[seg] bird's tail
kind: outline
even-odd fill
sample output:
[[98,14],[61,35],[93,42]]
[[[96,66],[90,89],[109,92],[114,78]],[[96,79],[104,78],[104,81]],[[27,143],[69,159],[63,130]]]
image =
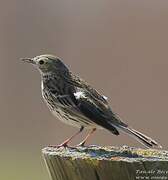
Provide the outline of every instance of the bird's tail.
[[121,130],[134,138],[144,145],[150,148],[156,147],[161,148],[162,148],[162,146],[156,142],[156,141],[151,138],[132,128],[127,127],[120,125],[115,128],[117,128]]

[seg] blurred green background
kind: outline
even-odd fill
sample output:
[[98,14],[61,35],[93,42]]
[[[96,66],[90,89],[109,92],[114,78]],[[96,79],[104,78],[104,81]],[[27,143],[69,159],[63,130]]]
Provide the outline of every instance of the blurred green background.
[[[19,59],[25,57],[31,57],[42,54],[50,53],[61,57],[71,70],[85,79],[104,95],[109,97],[109,102],[115,111],[127,122],[133,127],[143,132],[152,137],[162,144],[165,150],[168,146],[167,135],[168,120],[167,122],[168,91],[168,1],[164,0],[96,0],[31,0],[27,1],[23,0],[0,0],[0,118],[0,179],[5,180],[13,179],[14,180],[47,180],[49,177],[43,160],[41,156],[41,149],[50,144],[59,144],[66,138],[75,132],[75,128],[63,124],[57,120],[52,116],[41,98],[40,87],[40,75],[32,66],[22,63]],[[125,144],[130,146],[143,147],[136,141],[122,134],[120,137],[113,136],[106,131],[99,130],[89,141],[88,143],[104,145],[121,145]],[[79,142],[86,133],[73,140],[73,144]]]

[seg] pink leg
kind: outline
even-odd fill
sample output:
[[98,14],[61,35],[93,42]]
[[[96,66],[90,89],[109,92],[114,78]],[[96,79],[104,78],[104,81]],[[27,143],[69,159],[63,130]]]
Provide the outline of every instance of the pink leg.
[[96,128],[93,128],[87,135],[85,139],[76,146],[84,146],[86,142],[90,136],[91,135],[96,131]]
[[48,147],[57,147],[55,148],[64,147],[68,147],[68,143],[75,137],[83,131],[84,127],[82,126],[78,132],[73,135],[69,138],[59,145],[51,145]]

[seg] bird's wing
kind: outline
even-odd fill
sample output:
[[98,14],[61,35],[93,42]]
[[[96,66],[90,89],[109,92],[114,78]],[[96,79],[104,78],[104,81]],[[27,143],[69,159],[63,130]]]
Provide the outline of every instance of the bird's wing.
[[75,87],[79,89],[75,91],[79,92],[81,87],[81,91],[84,90],[88,91],[90,95],[103,103],[104,105],[109,107],[107,100],[107,97],[103,95],[101,95],[98,91],[91,87],[88,83],[78,76],[71,74],[72,78],[71,81],[67,81],[72,84],[73,84],[74,88]]
[[77,108],[82,114],[88,118],[93,122],[111,131],[115,134],[119,134],[118,130],[115,127],[119,126],[117,125],[127,126],[125,123],[120,120],[117,115],[113,113],[108,103],[106,98],[104,97],[97,91],[93,88],[86,82],[84,80],[77,76],[72,75],[72,79],[70,81],[68,78],[67,83],[68,83],[73,86],[73,91],[72,89],[73,95],[71,95],[73,98],[73,100]]
[[115,120],[113,120],[113,114],[108,105],[108,104],[99,99],[94,97],[91,93],[85,90],[78,88],[77,87],[77,91],[74,93],[74,97],[75,95],[77,101],[76,105],[77,107],[80,111],[83,114],[93,122],[96,124],[101,126],[109,130],[113,133],[117,135],[119,134],[118,130],[113,126],[113,121],[117,121]]

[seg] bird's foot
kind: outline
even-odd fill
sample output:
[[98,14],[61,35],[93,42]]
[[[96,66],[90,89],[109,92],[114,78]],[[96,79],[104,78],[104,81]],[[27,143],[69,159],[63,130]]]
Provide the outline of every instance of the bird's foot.
[[60,144],[61,145],[50,145],[47,147],[54,148],[59,148],[63,147],[64,148],[68,147],[68,145],[64,145]]
[[84,141],[80,142],[80,143],[75,146],[77,147],[85,147],[85,141]]
[[66,141],[58,145],[50,145],[47,147],[58,148],[62,148],[60,147],[66,148],[71,146],[68,146],[68,142]]

